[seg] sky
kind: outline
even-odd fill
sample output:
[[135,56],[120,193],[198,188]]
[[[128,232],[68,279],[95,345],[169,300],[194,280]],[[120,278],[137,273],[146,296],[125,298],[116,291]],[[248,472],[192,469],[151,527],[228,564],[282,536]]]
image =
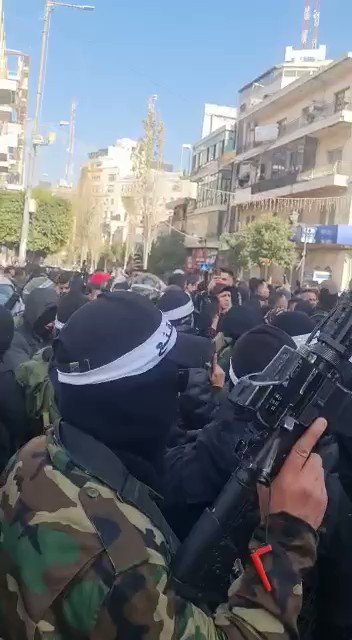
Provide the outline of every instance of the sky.
[[[193,143],[200,137],[203,107],[206,102],[236,106],[238,88],[274,64],[283,61],[285,45],[299,46],[305,0],[178,0],[83,0],[96,6],[95,12],[80,12],[57,7],[53,15],[42,118],[43,132],[58,131],[57,144],[40,152],[39,176],[54,182],[64,175],[67,132],[58,127],[59,120],[69,119],[70,105],[73,98],[78,101],[75,170],[77,176],[81,165],[86,161],[88,152],[114,143],[118,138],[129,137],[136,139],[142,134],[142,120],[145,115],[148,96],[157,94],[159,107],[166,129],[165,160],[179,166],[181,143]],[[30,116],[33,116],[36,80],[38,71],[44,0],[4,0],[7,47],[28,52],[32,58]],[[337,58],[352,49],[351,23],[352,19],[352,0],[321,0],[321,19],[320,42],[328,45],[328,58]]]

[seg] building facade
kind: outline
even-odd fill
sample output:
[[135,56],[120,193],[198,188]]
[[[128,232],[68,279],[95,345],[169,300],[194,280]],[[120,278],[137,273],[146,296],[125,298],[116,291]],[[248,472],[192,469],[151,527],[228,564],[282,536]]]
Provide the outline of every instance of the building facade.
[[310,59],[312,52],[308,52],[309,59],[305,61],[306,52],[294,52],[289,48],[286,62],[273,69],[240,90],[235,160],[233,164],[229,226],[229,231],[238,231],[267,211],[283,216],[296,226],[296,239],[305,256],[301,274],[304,280],[311,281],[315,272],[330,273],[341,290],[347,286],[352,276],[351,249],[346,232],[328,231],[332,227],[352,225],[351,201],[352,151],[352,53],[334,62],[324,60],[322,55],[315,60]]
[[28,89],[30,60],[27,54],[17,51],[7,50],[6,43],[4,12],[4,2],[0,0],[0,188],[22,189],[24,180],[25,148],[26,127],[28,112]]
[[233,157],[235,143],[237,110],[233,107],[225,107],[205,104],[202,132],[203,137],[193,145],[191,180],[197,184],[196,208],[187,216],[187,232],[190,237],[186,238],[186,246],[195,249],[206,246],[215,250],[219,245],[219,238],[226,224],[228,205],[228,194],[231,188],[231,161]]
[[[140,201],[141,195],[138,182],[134,173],[134,155],[137,145],[136,141],[125,138],[116,142],[116,144],[89,154],[89,162],[82,168],[78,189],[79,209],[87,218],[87,213],[93,224],[97,238],[91,243],[88,238],[83,254],[93,253],[104,245],[126,244],[128,254],[133,253],[135,247],[143,244],[143,218]],[[164,164],[151,169],[151,178],[153,185],[152,228],[153,226],[152,240],[161,234],[170,232],[170,211],[167,205],[178,198],[194,197],[196,186],[180,172],[174,172],[172,165]]]

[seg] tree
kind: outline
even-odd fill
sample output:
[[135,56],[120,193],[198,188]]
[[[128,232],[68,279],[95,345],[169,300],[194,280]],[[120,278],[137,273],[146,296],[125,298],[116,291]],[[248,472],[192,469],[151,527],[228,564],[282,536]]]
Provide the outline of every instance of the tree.
[[183,243],[183,238],[176,232],[174,232],[169,235],[159,237],[152,245],[148,263],[148,270],[153,273],[161,277],[162,277],[168,272],[172,271],[177,268],[183,267],[186,259],[186,250]]
[[134,155],[133,171],[136,178],[136,187],[139,212],[142,218],[143,232],[143,256],[144,268],[147,268],[148,258],[150,253],[154,228],[158,222],[157,217],[158,183],[160,178],[159,173],[162,166],[162,162],[164,138],[164,125],[160,118],[156,108],[156,102],[157,96],[152,96],[148,102],[147,118],[143,121],[144,131],[144,136],[139,140]]
[[232,234],[228,233],[222,235],[221,240],[222,246],[228,249],[228,263],[234,271],[236,276],[240,276],[243,270],[249,269],[250,263],[248,248],[248,244],[246,235],[240,232]]
[[265,214],[259,218],[248,226],[244,232],[250,260],[264,270],[266,276],[271,265],[275,264],[284,268],[288,268],[293,265],[297,257],[295,245],[291,240],[292,234],[292,229],[286,221],[275,215]]
[[66,245],[69,240],[72,227],[72,207],[70,202],[51,194],[50,192],[40,189],[36,189],[33,193],[36,203],[36,211],[33,215],[30,223],[28,249],[38,255],[44,256],[58,252]]
[[0,244],[5,246],[10,249],[18,248],[19,243],[24,205],[24,195],[22,192],[0,191]]
[[123,266],[125,257],[126,245],[120,242],[115,241],[111,245],[107,244],[103,247],[98,263],[97,268],[102,269],[105,271],[112,268],[114,266]]

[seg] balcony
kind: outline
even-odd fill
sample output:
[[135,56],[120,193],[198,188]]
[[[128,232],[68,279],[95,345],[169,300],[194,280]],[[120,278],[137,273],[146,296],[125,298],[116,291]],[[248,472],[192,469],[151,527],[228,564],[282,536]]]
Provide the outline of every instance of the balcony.
[[251,188],[251,192],[253,195],[259,193],[269,190],[276,189],[290,185],[294,184],[297,180],[298,175],[298,171],[297,171],[282,175],[258,181],[257,183],[253,184]]
[[197,201],[195,212],[200,209],[211,211],[212,210],[223,211],[227,211],[227,207],[229,200],[229,193],[208,188],[204,187],[201,187],[198,192]]
[[278,139],[285,137],[297,132],[301,132],[302,128],[311,127],[318,129],[325,128],[332,125],[326,123],[332,118],[334,122],[334,124],[343,121],[352,122],[352,104],[346,100],[342,108],[338,108],[335,102],[329,103],[324,102],[314,103],[310,106],[306,113],[302,114],[298,119],[279,126]]
[[13,108],[10,106],[6,104],[1,104],[0,102],[0,122],[7,122],[7,123],[11,122],[13,113]]
[[265,142],[258,142],[254,140],[249,141],[238,147],[237,152],[238,161],[246,160],[259,154],[266,150],[273,149],[297,139],[306,136],[320,137],[328,129],[334,126],[343,124],[349,126],[352,124],[352,103],[346,100],[342,107],[338,108],[334,102],[330,103],[313,103],[306,112],[296,119],[279,126],[277,139]]
[[9,105],[14,105],[16,98],[17,83],[15,80],[0,78],[0,104]]
[[217,173],[219,169],[219,163],[217,159],[214,159],[192,170],[190,176],[191,180],[196,181],[200,180],[208,176],[213,175]]
[[352,162],[337,162],[335,163],[316,167],[310,170],[302,172],[292,172],[260,181],[244,188],[237,189],[234,196],[233,205],[239,205],[250,202],[253,196],[260,194],[267,198],[274,197],[281,197],[308,194],[314,197],[320,197],[338,195],[342,195],[346,192],[352,172]]

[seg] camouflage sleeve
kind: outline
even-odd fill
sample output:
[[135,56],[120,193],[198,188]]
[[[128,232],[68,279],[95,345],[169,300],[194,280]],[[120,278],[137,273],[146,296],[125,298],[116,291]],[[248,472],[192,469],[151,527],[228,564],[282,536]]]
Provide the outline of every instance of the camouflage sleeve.
[[[177,596],[168,586],[168,577],[161,557],[155,551],[150,562],[130,570],[117,578],[101,610],[93,636],[94,640],[115,640],[117,629],[119,637],[144,639],[183,640],[194,638],[201,640],[213,640],[227,637],[233,640],[284,640],[297,637],[296,621],[301,605],[301,570],[310,567],[315,559],[316,538],[314,532],[302,522],[288,515],[271,516],[268,530],[269,540],[273,546],[273,553],[263,562],[274,589],[271,594],[265,592],[257,574],[249,564],[235,593],[231,594],[228,604],[220,608],[215,620],[190,603]],[[259,528],[250,543],[253,550],[264,544],[264,529]]]
[[234,629],[239,623],[247,628],[247,632],[240,636],[247,639],[255,637],[276,640],[298,639],[297,620],[302,604],[302,574],[314,565],[316,559],[317,535],[309,525],[294,517],[284,513],[269,516],[267,529],[261,526],[255,532],[250,544],[250,551],[253,552],[267,544],[272,545],[272,552],[261,557],[265,571],[272,587],[271,593],[265,590],[251,560],[249,561],[244,574],[230,589],[228,604],[219,608],[216,618],[216,623],[223,628],[230,639],[235,640],[239,637]]

